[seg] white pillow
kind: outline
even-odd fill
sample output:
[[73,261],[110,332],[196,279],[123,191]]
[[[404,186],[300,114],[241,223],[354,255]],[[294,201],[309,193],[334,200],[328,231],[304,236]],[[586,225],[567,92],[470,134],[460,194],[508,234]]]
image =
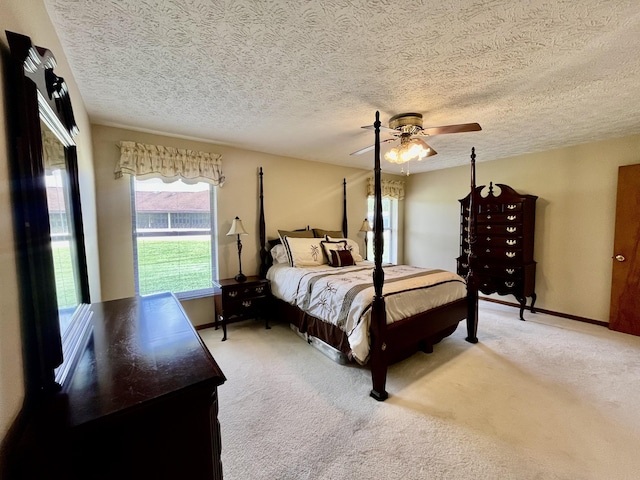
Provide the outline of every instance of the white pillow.
[[315,266],[322,265],[327,263],[321,243],[324,238],[293,238],[286,235],[283,240],[287,253],[290,266],[294,267]]
[[352,255],[355,262],[361,262],[364,260],[359,251],[359,244],[355,241],[350,239],[344,238],[338,238],[326,236],[327,241],[341,241],[343,240],[347,242],[346,249],[350,251]]
[[285,246],[281,244],[278,244],[271,248],[270,252],[273,259],[274,264],[283,263],[288,263],[288,258]]
[[322,239],[321,243],[327,262],[331,266],[335,266],[332,261],[332,257],[331,250],[337,250],[335,251],[343,250],[347,250],[347,243],[345,240],[337,241],[331,241]]

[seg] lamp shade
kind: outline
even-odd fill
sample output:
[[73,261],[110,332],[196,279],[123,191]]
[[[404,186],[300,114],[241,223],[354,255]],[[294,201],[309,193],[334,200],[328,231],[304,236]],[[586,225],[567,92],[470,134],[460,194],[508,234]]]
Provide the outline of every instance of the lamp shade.
[[368,219],[365,219],[363,222],[361,227],[359,231],[362,232],[368,232],[372,231],[372,229],[370,223]]
[[415,159],[419,161],[434,154],[432,150],[425,142],[418,138],[415,138],[407,140],[401,140],[401,146],[393,148],[384,155],[385,159],[393,163],[402,164]]
[[242,221],[238,218],[240,217],[235,217],[235,219],[233,220],[231,228],[227,234],[227,236],[236,235],[248,235],[248,232],[246,232],[243,226]]

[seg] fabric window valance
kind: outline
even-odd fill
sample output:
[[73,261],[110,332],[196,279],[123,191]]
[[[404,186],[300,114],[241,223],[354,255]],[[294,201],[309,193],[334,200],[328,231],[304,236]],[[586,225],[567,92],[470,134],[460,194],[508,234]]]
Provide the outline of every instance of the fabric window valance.
[[[388,197],[395,198],[399,200],[403,200],[405,196],[404,181],[397,181],[381,179],[381,189],[383,197]],[[367,196],[374,196],[375,191],[375,187],[374,178],[368,178],[367,191]]]
[[124,173],[136,176],[160,176],[164,181],[181,179],[187,183],[193,183],[202,181],[221,186],[225,183],[225,178],[222,172],[222,158],[220,154],[145,144],[129,141],[123,141],[119,144],[121,153],[120,158],[116,166],[115,173],[116,178],[120,178]]
[[46,172],[50,172],[54,170],[66,168],[66,162],[65,147],[51,131],[46,128],[42,128],[43,163]]

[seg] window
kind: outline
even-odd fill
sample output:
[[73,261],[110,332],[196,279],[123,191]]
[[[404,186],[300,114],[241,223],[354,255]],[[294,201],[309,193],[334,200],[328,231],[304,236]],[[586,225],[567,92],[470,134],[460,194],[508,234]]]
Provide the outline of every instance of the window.
[[77,256],[75,252],[75,240],[70,213],[69,187],[67,183],[66,169],[57,169],[52,171],[46,171],[45,179],[50,227],[52,256],[53,260],[60,327],[61,333],[65,332],[70,323],[77,306],[81,301]]
[[[398,200],[390,197],[382,197],[382,204],[383,228],[383,256],[382,261],[385,263],[397,263],[398,222]],[[374,196],[368,196],[368,210],[367,217],[373,228],[374,209]],[[369,233],[367,259],[374,260],[373,245],[373,233]]]
[[141,180],[131,176],[133,231],[136,293],[142,295],[170,291],[180,298],[194,297],[213,293],[212,278],[217,277],[215,225],[215,189],[210,184],[203,182],[187,184],[180,180],[166,183],[157,178]]

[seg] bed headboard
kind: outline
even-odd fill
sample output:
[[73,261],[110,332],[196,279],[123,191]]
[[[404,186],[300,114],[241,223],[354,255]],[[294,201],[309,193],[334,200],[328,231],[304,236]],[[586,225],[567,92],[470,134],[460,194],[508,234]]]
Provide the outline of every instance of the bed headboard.
[[[260,256],[260,265],[259,274],[261,278],[265,278],[267,271],[272,265],[272,257],[267,249],[266,230],[264,207],[264,175],[263,168],[259,166],[259,232],[260,248],[259,252]],[[343,237],[347,238],[348,234],[347,205],[347,185],[346,178],[343,178],[343,201],[342,224]]]

